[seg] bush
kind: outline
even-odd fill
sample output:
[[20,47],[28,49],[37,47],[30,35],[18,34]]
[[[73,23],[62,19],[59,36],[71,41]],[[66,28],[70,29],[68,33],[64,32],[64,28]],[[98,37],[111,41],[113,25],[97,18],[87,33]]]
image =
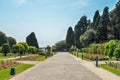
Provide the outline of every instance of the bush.
[[13,56],[13,53],[8,53],[7,56]]
[[105,48],[105,52],[103,53],[111,58],[115,55],[113,54],[115,50],[117,43],[117,41],[115,40],[111,40],[106,44]]
[[111,40],[106,44],[104,54],[110,57],[111,59],[113,57],[120,58],[120,42],[116,40]]
[[37,48],[33,46],[29,46],[28,52],[34,54],[36,53],[37,49]]
[[120,44],[118,44],[114,51],[114,55],[116,58],[120,58]]
[[93,61],[96,60],[96,56],[100,57],[99,58],[99,60],[106,60],[110,59],[102,54],[94,54],[90,53],[86,53],[85,52],[84,57]]
[[2,52],[1,54],[0,52],[0,56],[3,56]]

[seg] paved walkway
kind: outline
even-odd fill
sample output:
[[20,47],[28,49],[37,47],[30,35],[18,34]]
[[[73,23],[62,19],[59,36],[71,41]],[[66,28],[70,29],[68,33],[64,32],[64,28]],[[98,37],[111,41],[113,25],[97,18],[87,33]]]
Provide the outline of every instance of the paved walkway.
[[71,55],[72,54],[65,53],[58,53],[58,54],[50,58],[45,61],[38,64],[30,69],[27,70],[20,74],[15,76],[14,78],[10,79],[11,80],[103,80],[100,78],[95,74],[91,71],[87,69],[87,68],[80,64],[84,63],[83,62],[79,60],[75,59],[76,58]]
[[[8,60],[19,59],[20,57],[20,56],[16,56],[15,58],[14,56],[9,58],[4,58],[0,59],[1,60]],[[21,56],[23,57],[35,56],[33,54],[30,54],[26,55]]]
[[35,65],[41,62],[39,61],[16,61],[16,62],[24,64],[31,64]]

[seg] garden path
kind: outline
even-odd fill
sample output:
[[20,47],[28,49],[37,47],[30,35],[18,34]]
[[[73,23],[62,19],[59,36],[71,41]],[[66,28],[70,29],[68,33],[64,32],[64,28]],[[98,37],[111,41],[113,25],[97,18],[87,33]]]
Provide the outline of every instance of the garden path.
[[18,75],[17,75],[13,78],[9,80],[103,80],[100,78],[94,73],[82,65],[84,62],[81,60],[76,59],[75,57],[68,53],[64,53],[66,52],[62,53],[59,53],[52,57],[47,59],[46,61],[42,62],[31,68]]

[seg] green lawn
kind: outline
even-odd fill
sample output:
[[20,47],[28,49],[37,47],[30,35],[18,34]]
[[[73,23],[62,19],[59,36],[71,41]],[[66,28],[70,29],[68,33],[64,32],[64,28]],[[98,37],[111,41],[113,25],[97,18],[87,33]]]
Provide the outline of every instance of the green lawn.
[[[7,80],[12,77],[10,74],[10,69],[11,68],[7,69],[0,70],[0,80]],[[16,71],[16,74],[18,74],[29,68],[33,66],[34,65],[26,64],[21,64],[15,67]]]
[[[43,61],[52,56],[48,56],[46,59],[46,56],[42,56],[42,57],[37,59],[37,61]],[[57,52],[53,52],[53,56],[57,54]]]
[[120,76],[120,70],[118,70],[112,67],[108,66],[104,64],[100,64],[99,66],[106,70],[107,70],[119,76]]
[[41,56],[43,57],[37,59],[37,61],[43,61],[47,59],[45,56]]

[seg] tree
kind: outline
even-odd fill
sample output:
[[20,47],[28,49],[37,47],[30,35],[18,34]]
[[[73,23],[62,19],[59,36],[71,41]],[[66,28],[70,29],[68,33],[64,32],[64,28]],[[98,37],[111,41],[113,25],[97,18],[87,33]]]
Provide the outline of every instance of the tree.
[[58,42],[55,44],[55,47],[56,51],[66,51],[67,49],[67,47],[66,40],[62,40]]
[[72,27],[69,27],[67,32],[66,41],[67,44],[69,49],[73,44],[74,46],[74,33]]
[[29,46],[33,46],[37,48],[39,48],[37,39],[34,32],[31,33],[31,34],[27,36],[26,41]]
[[86,30],[88,26],[87,19],[87,17],[86,16],[82,16],[80,19],[80,20],[75,27],[74,31],[75,29],[74,33],[75,45],[78,49],[79,48],[81,47],[79,39],[82,34],[84,34],[84,33]]
[[110,19],[112,28],[111,26],[112,29],[112,31],[114,38],[115,39],[116,39],[120,40],[120,0],[119,0],[116,5],[115,9],[112,10],[110,14]]
[[20,58],[21,58],[25,50],[25,47],[21,44],[17,44],[19,47]]
[[15,53],[19,53],[19,45],[17,44],[15,45],[13,45],[12,48],[12,52]]
[[99,23],[100,17],[99,10],[96,10],[95,15],[94,13],[93,21],[90,27],[95,30],[96,30]]
[[37,48],[33,46],[29,46],[28,52],[34,54],[36,53],[37,49]]
[[105,6],[103,13],[103,14],[100,19],[99,23],[97,27],[97,29],[96,33],[97,31],[96,36],[96,41],[97,43],[106,41],[107,39],[107,27],[109,23],[109,13],[108,9],[110,8],[106,7]]
[[17,44],[20,44],[24,46],[24,49],[25,47],[24,53],[28,51],[28,44],[25,42],[20,42]]
[[80,42],[82,46],[82,47],[86,47],[90,44],[94,42],[95,32],[93,29],[88,29],[90,30],[87,30],[84,34],[80,36]]
[[51,54],[52,50],[53,49],[49,46],[47,46],[47,54]]
[[6,44],[3,44],[2,48],[2,52],[3,52],[6,57],[8,55],[6,54],[10,52],[10,47],[8,43],[4,43]]
[[0,46],[1,46],[5,43],[7,43],[7,36],[5,35],[6,34],[0,31]]
[[7,40],[10,46],[10,50],[11,49],[13,48],[11,47],[17,43],[15,39],[16,38],[11,37],[7,37]]

